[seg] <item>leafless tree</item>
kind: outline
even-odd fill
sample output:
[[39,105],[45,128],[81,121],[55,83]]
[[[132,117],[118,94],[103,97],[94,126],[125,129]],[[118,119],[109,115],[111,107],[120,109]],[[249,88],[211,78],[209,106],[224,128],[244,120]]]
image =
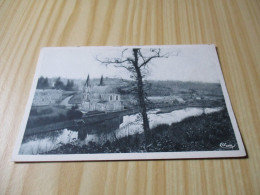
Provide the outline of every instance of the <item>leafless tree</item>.
[[146,146],[149,144],[150,140],[150,129],[149,122],[147,114],[146,93],[145,94],[144,79],[148,73],[148,66],[153,59],[160,58],[167,58],[169,54],[162,54],[161,49],[155,48],[157,49],[146,49],[134,48],[132,49],[124,49],[122,52],[120,57],[111,59],[107,58],[103,60],[97,59],[100,62],[107,65],[112,64],[116,67],[125,69],[130,72],[130,76],[135,82],[137,87],[136,88],[137,96],[138,96],[140,112],[142,116],[144,133],[146,141],[145,139]]

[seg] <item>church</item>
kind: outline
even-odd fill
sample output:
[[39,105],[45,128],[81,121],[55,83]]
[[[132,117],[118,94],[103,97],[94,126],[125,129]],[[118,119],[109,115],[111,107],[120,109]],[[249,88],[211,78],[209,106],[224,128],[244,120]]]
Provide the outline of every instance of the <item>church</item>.
[[89,76],[89,74],[83,87],[82,94],[83,94],[82,101],[80,108],[83,111],[87,111],[85,112],[92,111],[103,111],[107,112],[120,111],[124,109],[123,104],[122,105],[120,94],[118,94],[117,90],[112,88],[112,87],[105,85],[104,82],[103,76],[101,77],[99,85],[95,85],[91,84]]

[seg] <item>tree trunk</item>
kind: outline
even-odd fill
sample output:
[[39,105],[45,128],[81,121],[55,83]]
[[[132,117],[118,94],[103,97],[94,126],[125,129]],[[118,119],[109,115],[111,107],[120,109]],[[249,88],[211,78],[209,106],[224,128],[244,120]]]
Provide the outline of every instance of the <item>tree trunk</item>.
[[137,54],[139,49],[133,49],[135,59],[133,64],[135,68],[137,76],[137,83],[138,93],[139,103],[143,120],[143,125],[145,137],[146,146],[149,144],[150,140],[150,132],[149,121],[148,119],[146,106],[143,87],[143,82],[141,73],[140,69],[138,65],[138,58]]

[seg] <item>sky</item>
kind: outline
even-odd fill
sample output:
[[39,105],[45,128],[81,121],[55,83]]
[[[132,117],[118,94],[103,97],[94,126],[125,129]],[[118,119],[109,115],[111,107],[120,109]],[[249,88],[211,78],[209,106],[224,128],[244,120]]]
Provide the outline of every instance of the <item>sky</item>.
[[[41,52],[41,57],[39,61],[40,69],[40,76],[49,77],[60,77],[72,79],[86,79],[89,73],[90,78],[100,78],[102,74],[104,77],[129,79],[129,72],[122,68],[118,68],[112,65],[113,64],[107,66],[99,62],[97,59],[103,60],[107,58],[112,59],[115,57],[120,57],[121,51],[125,49],[125,47],[62,47],[58,48],[53,47],[49,48],[44,48]],[[168,54],[169,58],[163,58],[153,59],[149,65],[149,73],[146,79],[155,80],[172,80],[183,81],[206,82],[214,83],[219,81],[216,67],[218,63],[216,51],[213,45],[181,45],[177,46],[160,46],[162,54]],[[126,56],[131,56],[131,47],[123,54]],[[149,53],[146,47],[141,49],[144,55]],[[151,48],[155,48],[157,46],[151,46]]]

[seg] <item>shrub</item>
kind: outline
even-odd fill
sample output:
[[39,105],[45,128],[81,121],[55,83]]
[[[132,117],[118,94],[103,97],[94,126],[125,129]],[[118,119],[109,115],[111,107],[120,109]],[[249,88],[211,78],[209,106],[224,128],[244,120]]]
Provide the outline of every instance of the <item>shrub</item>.
[[69,120],[76,119],[80,119],[82,116],[83,115],[81,111],[77,110],[78,108],[77,104],[76,106],[74,106],[69,110],[67,112],[67,117]]

